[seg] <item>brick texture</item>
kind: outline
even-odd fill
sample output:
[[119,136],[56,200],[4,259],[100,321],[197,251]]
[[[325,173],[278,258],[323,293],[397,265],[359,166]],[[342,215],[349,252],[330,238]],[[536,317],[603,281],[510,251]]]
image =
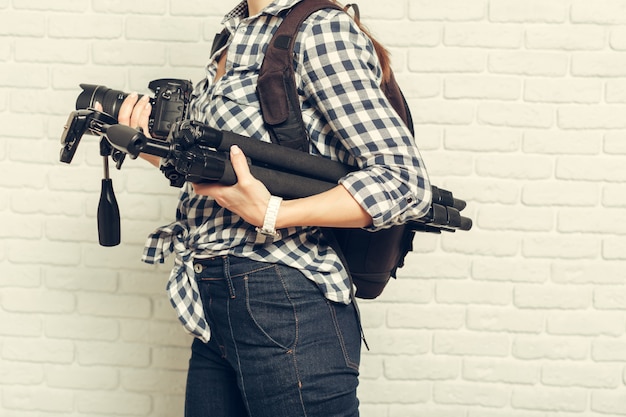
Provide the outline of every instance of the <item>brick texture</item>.
[[[362,18],[370,29],[392,52],[393,65],[414,113],[418,142],[434,183],[450,190],[468,202],[467,214],[475,220],[472,232],[440,235],[419,234],[398,278],[378,300],[360,303],[366,337],[371,349],[362,358],[360,394],[362,417],[626,417],[626,44],[626,0],[360,0]],[[122,216],[122,245],[113,249],[98,246],[95,216],[102,173],[96,138],[85,136],[71,166],[58,163],[59,138],[82,83],[100,84],[117,89],[146,93],[149,80],[160,78],[201,79],[209,45],[222,17],[236,2],[189,0],[0,0],[0,417],[181,416],[190,340],[177,322],[164,292],[169,266],[149,267],[139,262],[145,235],[173,218],[177,193],[160,174],[142,161],[129,161],[112,176]]]

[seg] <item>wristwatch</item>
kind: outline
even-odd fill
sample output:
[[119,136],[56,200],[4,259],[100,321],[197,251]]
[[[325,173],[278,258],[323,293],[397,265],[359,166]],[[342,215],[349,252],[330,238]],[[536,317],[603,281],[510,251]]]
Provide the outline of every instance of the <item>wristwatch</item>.
[[275,238],[280,238],[280,232],[275,230],[275,226],[279,209],[283,198],[276,196],[271,196],[268,205],[265,215],[263,225],[262,227],[257,227],[256,230],[259,233],[266,236],[271,236]]

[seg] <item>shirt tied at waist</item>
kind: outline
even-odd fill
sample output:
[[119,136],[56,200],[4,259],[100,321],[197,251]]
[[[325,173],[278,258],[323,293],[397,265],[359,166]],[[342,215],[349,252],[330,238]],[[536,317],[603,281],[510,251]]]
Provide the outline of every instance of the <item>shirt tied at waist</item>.
[[186,331],[206,343],[210,338],[210,331],[209,326],[204,316],[204,310],[197,283],[194,278],[193,257],[194,251],[190,246],[189,229],[187,225],[181,222],[175,222],[159,228],[149,235],[142,258],[143,262],[150,264],[163,263],[171,253],[175,253],[175,263],[170,275],[167,287],[170,302],[176,311],[179,319]]

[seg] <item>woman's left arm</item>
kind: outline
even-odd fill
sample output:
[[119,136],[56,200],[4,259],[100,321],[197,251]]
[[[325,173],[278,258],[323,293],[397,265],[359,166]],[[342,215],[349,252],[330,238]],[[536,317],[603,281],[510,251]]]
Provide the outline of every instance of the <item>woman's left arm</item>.
[[[339,185],[327,191],[308,197],[283,201],[280,206],[276,223],[277,229],[295,226],[348,227],[366,227],[372,224],[372,218],[343,186]],[[220,206],[238,215],[250,224],[262,227],[271,194],[264,185],[251,174],[246,158],[240,149],[235,146],[231,149],[230,157],[238,182],[232,186],[226,186],[214,183],[193,184],[194,191],[198,194],[213,197]]]

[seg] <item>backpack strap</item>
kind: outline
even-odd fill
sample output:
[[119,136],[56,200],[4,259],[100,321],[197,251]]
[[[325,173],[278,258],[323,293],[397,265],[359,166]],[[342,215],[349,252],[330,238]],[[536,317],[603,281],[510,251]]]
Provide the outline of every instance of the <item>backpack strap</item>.
[[314,12],[324,9],[332,9],[343,10],[340,6],[328,0],[303,0],[289,10],[283,21],[279,26],[269,44],[261,67],[257,84],[257,92],[259,99],[263,118],[268,128],[272,141],[278,144],[303,151],[308,151],[308,133],[305,128],[301,113],[301,109],[295,81],[293,62],[295,39],[303,22]]

